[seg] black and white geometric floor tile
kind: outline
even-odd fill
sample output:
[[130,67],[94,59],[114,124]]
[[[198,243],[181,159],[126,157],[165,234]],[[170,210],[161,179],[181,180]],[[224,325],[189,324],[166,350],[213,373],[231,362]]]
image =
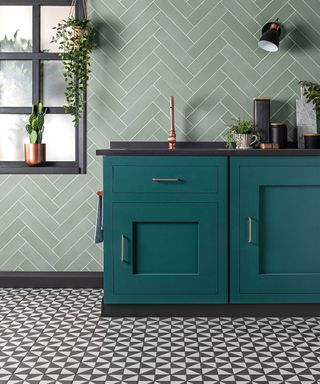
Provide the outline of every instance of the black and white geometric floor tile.
[[227,318],[100,318],[101,290],[62,290],[0,289],[0,383],[10,384],[61,383],[85,384],[90,383],[126,384],[139,383],[170,383],[211,384],[215,383],[238,384],[253,383],[260,384],[297,383],[308,384],[320,382],[320,318],[266,318],[262,319],[248,318],[231,319]]

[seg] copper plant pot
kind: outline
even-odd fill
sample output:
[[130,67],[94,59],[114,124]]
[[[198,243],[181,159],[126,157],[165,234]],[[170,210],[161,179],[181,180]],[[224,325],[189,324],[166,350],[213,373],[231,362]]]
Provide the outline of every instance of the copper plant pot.
[[44,164],[46,160],[46,144],[24,144],[25,162],[27,165],[32,166],[38,166]]

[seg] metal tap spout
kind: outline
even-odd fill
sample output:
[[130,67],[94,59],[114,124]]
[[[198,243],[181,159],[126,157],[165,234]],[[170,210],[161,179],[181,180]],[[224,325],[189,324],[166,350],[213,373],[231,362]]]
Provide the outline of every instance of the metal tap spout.
[[170,96],[170,128],[168,140],[169,149],[175,149],[176,147],[176,134],[174,124],[174,96]]

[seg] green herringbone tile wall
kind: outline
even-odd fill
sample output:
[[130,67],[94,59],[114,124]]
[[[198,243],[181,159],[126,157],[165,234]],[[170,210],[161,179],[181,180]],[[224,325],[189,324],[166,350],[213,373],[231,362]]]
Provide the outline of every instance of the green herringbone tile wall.
[[[95,156],[96,148],[107,147],[110,140],[166,140],[168,135],[168,96],[176,96],[176,123],[178,140],[221,140],[227,124],[236,116],[251,117],[252,98],[261,95],[272,97],[273,121],[286,121],[290,128],[290,137],[294,138],[295,110],[299,79],[319,81],[320,69],[320,0],[90,0],[90,15],[98,30],[98,47],[93,56],[93,75],[90,83],[88,113],[88,174],[79,176],[0,176],[0,270],[14,270],[73,271],[102,269],[102,248],[93,243],[96,202],[94,192],[101,187],[102,170],[101,159]],[[284,24],[285,35],[279,53],[269,54],[256,48],[262,24],[278,16]]]
[[[107,140],[166,140],[168,135],[168,97],[174,94],[176,98],[176,124],[178,140],[221,140],[227,125],[237,116],[252,118],[252,97],[263,95],[273,97],[272,116],[274,121],[287,121],[290,129],[290,136],[294,139],[295,111],[295,100],[299,92],[298,79],[320,80],[320,34],[318,27],[320,20],[320,0],[120,0],[91,0],[92,18],[99,27],[100,47],[95,55],[93,66],[95,77],[92,82],[90,98],[91,113],[90,122]],[[256,46],[263,25],[277,16],[284,25],[284,36],[279,53],[268,54]]]

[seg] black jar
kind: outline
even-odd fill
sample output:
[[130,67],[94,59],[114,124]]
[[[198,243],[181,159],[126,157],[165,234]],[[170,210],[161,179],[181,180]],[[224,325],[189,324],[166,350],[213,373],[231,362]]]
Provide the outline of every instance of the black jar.
[[286,148],[287,146],[287,127],[285,123],[271,123],[270,128],[271,126],[271,143],[278,144],[279,144],[279,148]]
[[308,149],[320,149],[320,134],[304,134],[304,140],[305,148]]

